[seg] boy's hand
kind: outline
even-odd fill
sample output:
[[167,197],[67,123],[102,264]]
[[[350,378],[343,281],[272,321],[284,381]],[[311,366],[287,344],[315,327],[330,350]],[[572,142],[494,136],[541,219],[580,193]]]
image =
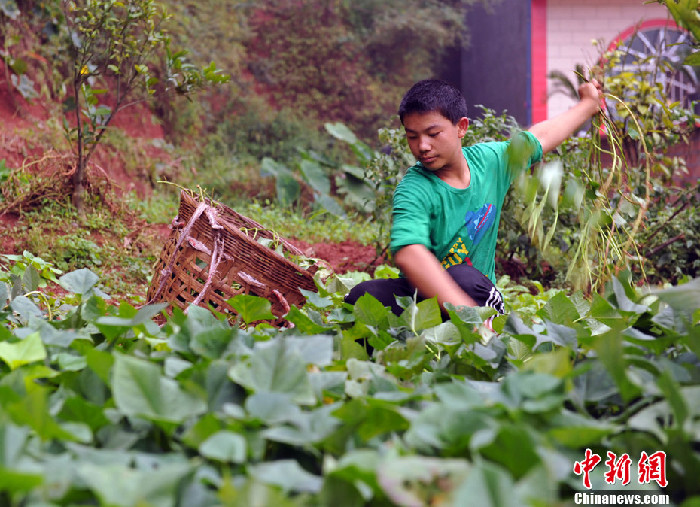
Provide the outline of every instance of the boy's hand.
[[591,81],[583,83],[579,88],[578,91],[581,102],[587,101],[591,101],[596,104],[596,107],[600,110],[602,106],[603,99],[602,88],[601,84],[597,80],[593,79]]

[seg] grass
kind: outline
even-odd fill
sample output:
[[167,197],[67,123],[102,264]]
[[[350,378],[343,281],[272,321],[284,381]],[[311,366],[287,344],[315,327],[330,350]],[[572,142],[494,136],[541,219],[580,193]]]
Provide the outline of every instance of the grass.
[[286,209],[268,201],[253,201],[246,203],[239,203],[234,206],[236,211],[257,221],[262,225],[277,232],[284,237],[293,238],[311,243],[331,243],[349,240],[356,241],[363,244],[372,244],[377,236],[379,228],[367,218],[357,214],[351,214],[346,217],[339,217],[331,214],[324,210],[309,213],[297,208]]

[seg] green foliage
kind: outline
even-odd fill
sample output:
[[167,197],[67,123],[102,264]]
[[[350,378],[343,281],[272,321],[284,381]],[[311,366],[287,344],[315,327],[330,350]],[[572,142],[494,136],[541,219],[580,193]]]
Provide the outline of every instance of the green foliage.
[[[406,311],[399,318],[368,296],[349,308],[341,299],[357,277],[350,274],[322,282],[303,308],[292,308],[286,318],[295,326],[276,329],[265,323],[238,329],[199,306],[176,312],[161,327],[151,321],[165,306],[107,305],[97,287],[98,277],[86,269],[62,275],[58,281],[68,292],[59,311],[49,319],[43,302],[0,308],[0,439],[6,452],[0,454],[0,495],[10,505],[42,501],[57,505],[98,502],[111,505],[162,504],[238,504],[311,505],[334,501],[343,505],[468,504],[476,493],[498,505],[551,505],[571,502],[575,492],[586,491],[573,466],[588,448],[599,455],[628,453],[634,464],[643,452],[665,451],[667,485],[662,491],[654,481],[643,488],[670,495],[674,503],[700,495],[696,479],[698,418],[700,287],[697,280],[664,290],[634,289],[626,275],[612,280],[605,293],[590,300],[558,291],[543,292],[529,300],[517,285],[504,290],[508,306],[517,310],[494,321],[497,334],[478,326],[489,313],[454,307],[444,322],[435,301],[404,301]],[[231,301],[249,324],[267,316],[268,301],[250,296],[237,296]],[[602,462],[591,477],[595,489],[605,488]],[[371,358],[357,340],[373,344]]]
[[[407,84],[421,78],[427,78],[439,69],[443,50],[459,44],[465,32],[465,9],[473,1],[380,1],[374,0],[331,2],[305,0],[300,2],[280,1],[258,3],[250,16],[250,28],[255,34],[245,42],[249,53],[249,65],[258,87],[266,92],[279,107],[294,108],[300,117],[311,117],[320,123],[326,121],[346,123],[365,138],[370,138],[378,128],[387,126],[386,119],[393,112]],[[318,45],[319,39],[327,42]]]
[[657,2],[666,6],[676,23],[690,32],[695,40],[694,51],[687,55],[683,63],[686,65],[691,65],[700,66],[700,13],[700,2],[697,0],[657,0]]
[[[343,196],[345,207],[353,207],[361,211],[371,211],[374,207],[374,192],[369,182],[365,181],[365,172],[361,167],[345,163],[340,163],[311,150],[298,149],[299,157],[293,161],[293,170],[271,158],[263,158],[261,165],[261,175],[266,176],[274,176],[275,180],[277,199],[282,206],[288,206],[299,200],[303,184],[311,191],[316,205],[337,216],[344,216],[345,211],[332,195],[331,189],[335,189],[335,193]],[[356,160],[363,166],[369,163],[373,153],[370,148],[356,137],[354,133],[343,124],[339,123],[333,124],[328,123],[324,126],[330,135],[348,144]]]

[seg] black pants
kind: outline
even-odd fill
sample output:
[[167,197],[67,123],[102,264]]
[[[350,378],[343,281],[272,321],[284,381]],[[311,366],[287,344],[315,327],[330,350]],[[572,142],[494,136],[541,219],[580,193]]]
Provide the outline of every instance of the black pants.
[[[488,306],[494,308],[500,313],[504,313],[504,304],[501,294],[495,286],[488,278],[475,268],[466,264],[461,264],[448,268],[447,272],[464,291],[480,306]],[[395,278],[391,279],[375,279],[363,282],[355,286],[345,297],[346,302],[353,304],[365,293],[369,293],[386,306],[390,307],[394,314],[399,315],[403,312],[403,308],[396,302],[396,296],[414,296],[415,289],[406,278]],[[418,294],[418,301],[425,299]]]

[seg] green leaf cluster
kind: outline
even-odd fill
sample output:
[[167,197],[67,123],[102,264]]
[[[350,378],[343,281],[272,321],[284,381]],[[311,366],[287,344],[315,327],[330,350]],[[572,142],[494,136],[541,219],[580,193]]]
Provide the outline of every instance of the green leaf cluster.
[[[551,505],[569,501],[585,487],[572,469],[587,448],[604,456],[607,450],[637,460],[641,452],[666,451],[668,485],[663,491],[677,503],[700,495],[697,483],[700,379],[700,285],[697,280],[665,290],[637,290],[626,275],[611,281],[606,292],[589,300],[555,290],[518,301],[517,291],[504,291],[511,314],[494,319],[495,333],[480,325],[493,310],[449,307],[449,318],[443,318],[435,301],[402,300],[405,311],[398,317],[367,295],[353,307],[343,304],[343,296],[358,278],[348,275],[321,282],[304,307],[290,309],[284,329],[264,324],[236,327],[205,308],[191,307],[186,314],[176,309],[161,327],[152,320],[164,306],[108,305],[96,289],[98,277],[84,269],[61,276],[58,282],[72,294],[50,320],[43,305],[21,320],[22,307],[0,309],[0,497],[4,504],[197,505],[465,505],[475,498],[494,505]],[[238,295],[232,302],[248,323],[265,317],[264,299]],[[602,474],[592,474],[595,487],[605,488]]]

